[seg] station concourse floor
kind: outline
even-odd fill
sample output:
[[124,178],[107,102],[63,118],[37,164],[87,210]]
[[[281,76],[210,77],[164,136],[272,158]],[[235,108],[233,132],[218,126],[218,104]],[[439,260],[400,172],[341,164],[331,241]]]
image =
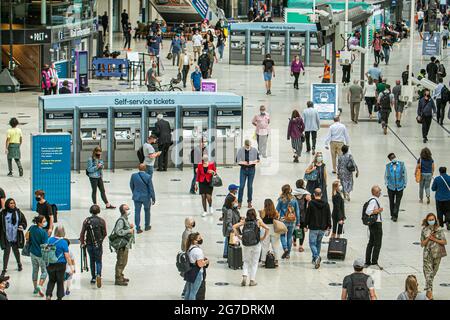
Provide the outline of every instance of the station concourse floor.
[[[153,177],[157,202],[152,208],[152,230],[136,236],[136,243],[130,252],[125,274],[131,280],[128,287],[114,286],[115,254],[110,252],[105,240],[103,260],[103,286],[100,290],[90,285],[90,274],[80,273],[80,252],[78,243],[71,246],[76,257],[77,269],[70,296],[64,299],[179,299],[184,284],[175,267],[175,256],[179,250],[185,216],[195,216],[196,228],[204,237],[203,250],[212,263],[207,272],[207,299],[340,299],[342,279],[352,272],[353,259],[364,258],[369,231],[361,222],[361,208],[370,195],[371,185],[382,185],[383,194],[388,195],[384,183],[384,169],[388,153],[395,152],[398,159],[406,163],[409,183],[404,194],[398,223],[390,221],[387,197],[381,197],[384,209],[383,242],[379,262],[385,268],[382,272],[371,268],[365,270],[374,278],[378,299],[395,299],[404,289],[404,282],[408,274],[416,274],[422,291],[425,283],[422,270],[422,250],[419,245],[422,220],[427,212],[435,212],[434,192],[429,206],[418,202],[418,185],[414,180],[415,158],[423,147],[420,127],[415,120],[417,103],[404,110],[402,128],[396,128],[394,114],[390,115],[390,129],[385,137],[378,122],[368,120],[366,108],[362,103],[359,124],[351,123],[349,106],[346,102],[346,88],[340,85],[340,105],[343,109],[342,118],[350,133],[350,147],[360,171],[360,177],[356,179],[350,202],[346,202],[346,220],[344,237],[348,239],[347,258],[334,264],[322,264],[319,270],[314,270],[307,238],[305,242],[305,252],[299,253],[294,246],[290,261],[280,260],[280,267],[274,270],[258,268],[256,287],[240,287],[241,270],[229,270],[222,257],[223,247],[222,226],[218,224],[227,184],[239,184],[239,167],[217,169],[224,182],[224,187],[214,189],[213,205],[216,211],[215,215],[202,218],[200,196],[188,194],[193,171],[190,166],[182,171],[155,172]],[[323,68],[307,68],[306,76],[300,78],[300,90],[294,90],[288,67],[277,66],[271,95],[266,97],[261,66],[229,65],[227,54],[223,61],[214,65],[213,78],[218,79],[218,91],[231,92],[244,96],[244,138],[252,138],[254,130],[250,119],[259,111],[259,106],[264,104],[271,116],[270,155],[258,165],[254,186],[253,206],[261,210],[265,198],[276,200],[284,183],[294,186],[296,180],[303,177],[305,169],[312,159],[312,154],[303,153],[298,164],[293,163],[290,142],[286,140],[287,123],[293,108],[303,110],[310,97],[310,84],[318,81]],[[7,197],[14,197],[30,223],[34,214],[30,209],[30,134],[38,131],[37,93],[24,91],[16,94],[0,94],[0,131],[4,140],[9,118],[15,116],[20,120],[24,136],[22,151],[25,176],[21,177],[7,177],[6,156],[0,158],[1,169],[0,186],[6,191]],[[77,239],[91,203],[89,182],[83,171],[79,174],[74,172],[72,176],[72,211],[59,213],[60,224],[65,225],[68,239]],[[42,299],[32,295],[31,266],[29,258],[23,257],[24,270],[19,273],[14,259],[11,255],[8,273],[11,277],[8,293],[10,300]],[[113,205],[129,204],[133,212],[130,218],[134,223],[134,213],[129,186],[130,170],[116,170],[115,174],[105,171],[107,196]],[[450,122],[446,118],[443,129],[433,121],[426,146],[431,149],[436,166],[450,166],[449,130]],[[381,65],[384,74],[393,86],[408,62],[409,40],[404,40],[393,49],[390,66]],[[443,258],[434,283],[434,298],[442,300],[450,298],[450,287],[440,286],[450,282],[450,266],[448,258]],[[120,80],[90,80],[90,86],[93,92],[101,90],[139,91],[147,88],[135,86],[132,90]],[[331,173],[330,152],[323,147],[327,129],[324,125],[318,133],[317,151],[323,151],[328,171],[328,192],[336,176]],[[162,82],[167,83],[177,73],[165,57],[170,43],[164,40],[163,58],[165,69]],[[101,217],[107,220],[108,235],[119,215],[118,210],[104,210],[102,205]],[[427,64],[420,55],[420,45],[416,40],[414,73]],[[145,40],[132,40],[132,49],[144,51]],[[360,76],[359,57],[354,65],[352,80]],[[322,245],[322,260],[326,261],[327,244]],[[245,196],[241,215],[246,215]],[[339,66],[337,79],[340,84],[341,70]],[[121,50],[120,43],[116,42],[114,48]],[[368,60],[373,64],[373,55]]]

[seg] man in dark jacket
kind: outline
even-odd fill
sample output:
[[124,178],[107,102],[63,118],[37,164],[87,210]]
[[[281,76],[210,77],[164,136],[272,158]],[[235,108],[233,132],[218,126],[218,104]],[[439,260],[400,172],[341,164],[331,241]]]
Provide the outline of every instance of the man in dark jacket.
[[163,119],[163,114],[158,114],[154,133],[158,138],[158,147],[160,152],[161,150],[161,155],[158,160],[158,167],[157,171],[167,171],[169,147],[170,147],[172,143],[171,130],[169,122]]
[[91,216],[84,220],[80,236],[80,243],[82,247],[86,246],[87,251],[89,255],[91,272],[91,284],[96,284],[98,288],[101,288],[102,254],[103,256],[103,241],[107,235],[106,224],[105,220],[99,217],[100,209],[99,205],[91,205],[90,210]]
[[121,22],[123,31],[125,32],[126,27],[127,28],[129,20],[129,16],[125,9],[124,9],[121,15]]
[[103,27],[103,35],[105,38],[106,34],[108,27],[108,16],[106,11],[105,11],[103,16],[101,16],[101,23]]
[[424,95],[419,101],[417,112],[417,116],[419,117],[422,125],[422,129],[423,141],[424,143],[428,142],[427,136],[431,125],[432,119],[432,115],[436,113],[436,107],[434,102],[431,98],[429,89],[424,89]]
[[431,62],[427,64],[426,71],[428,75],[428,80],[433,81],[431,82],[437,83],[438,66],[437,65],[435,62],[436,62],[436,58],[435,57],[431,57]]
[[69,87],[69,83],[68,80],[64,80],[63,82],[63,86],[59,89],[59,94],[71,94],[72,92]]
[[198,60],[198,65],[202,74],[202,78],[206,80],[209,76],[208,72],[210,67],[210,60],[207,53],[208,53],[207,51],[203,51],[202,56],[201,54]]
[[314,191],[314,199],[311,200],[307,209],[306,214],[305,220],[306,228],[309,229],[309,242],[312,253],[312,257],[313,259],[312,263],[315,264],[315,269],[321,268],[320,267],[321,258],[320,255],[322,239],[325,234],[325,230],[328,234],[331,228],[331,213],[330,208],[328,203],[322,200],[322,192],[320,188],[316,188]]

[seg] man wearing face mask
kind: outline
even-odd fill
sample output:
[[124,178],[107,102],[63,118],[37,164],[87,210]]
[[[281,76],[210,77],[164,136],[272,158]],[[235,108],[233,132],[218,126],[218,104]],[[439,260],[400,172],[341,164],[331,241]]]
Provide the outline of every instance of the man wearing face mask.
[[252,208],[253,181],[255,176],[256,169],[255,168],[259,161],[260,160],[258,151],[251,146],[251,142],[247,139],[244,146],[238,151],[236,159],[237,163],[241,166],[240,173],[240,186],[238,196],[238,208],[241,208],[243,197],[244,190],[246,182],[248,182],[247,189],[248,204],[248,208]]
[[37,202],[36,208],[36,212],[40,215],[42,215],[46,218],[47,224],[43,229],[48,233],[48,236],[51,236],[54,226],[54,219],[52,206],[46,201],[45,196],[45,192],[42,190],[36,190],[35,193],[35,198]]
[[256,128],[256,134],[258,146],[258,150],[265,159],[268,156],[266,151],[269,132],[269,127],[270,119],[269,115],[266,111],[265,105],[260,105],[260,114],[254,116],[252,123]]
[[9,284],[8,280],[11,278],[8,276],[1,275],[0,278],[0,301],[6,301],[8,300],[7,295],[5,290],[9,288]]
[[[128,253],[131,248],[134,241],[134,225],[128,221],[128,218],[131,214],[131,210],[127,204],[122,204],[119,208],[121,215],[117,221],[114,228],[113,232],[110,237],[114,235],[118,235],[118,240],[121,244],[116,250],[117,256],[117,260],[115,268],[115,285],[122,286],[128,286],[129,279],[125,278],[123,272],[127,264],[128,260]],[[111,245],[111,238],[110,240],[110,247]]]
[[436,107],[434,102],[431,98],[429,89],[424,89],[424,95],[419,101],[417,113],[417,119],[422,125],[422,134],[424,143],[428,142],[427,136],[430,129],[431,124],[433,116],[433,114],[436,114]]
[[387,158],[391,161],[386,165],[385,174],[385,183],[387,187],[388,191],[390,207],[391,221],[397,222],[400,205],[403,194],[403,190],[406,188],[407,180],[407,173],[406,168],[403,162],[397,160],[394,153],[390,153]]

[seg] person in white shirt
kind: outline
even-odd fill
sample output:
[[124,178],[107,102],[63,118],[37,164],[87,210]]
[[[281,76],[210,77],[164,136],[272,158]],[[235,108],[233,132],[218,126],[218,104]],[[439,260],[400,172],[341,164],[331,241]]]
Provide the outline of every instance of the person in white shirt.
[[186,85],[187,77],[189,73],[190,66],[194,65],[193,64],[193,60],[191,55],[187,52],[186,48],[183,48],[182,51],[179,61],[179,67],[178,69],[182,76],[183,86],[186,89]]
[[305,134],[306,146],[307,148],[306,152],[311,152],[310,136],[312,139],[312,155],[315,155],[316,140],[317,136],[317,132],[320,128],[320,118],[318,112],[314,107],[313,101],[307,101],[307,108],[303,112],[303,119],[305,126]]
[[382,239],[383,234],[382,231],[382,219],[381,214],[383,210],[380,203],[381,189],[378,185],[374,185],[371,190],[372,196],[369,201],[365,213],[370,216],[373,215],[377,215],[377,220],[373,224],[369,225],[370,236],[368,244],[366,250],[365,269],[371,265],[377,266],[379,270],[384,270],[378,263],[379,254],[381,249]]
[[156,152],[153,146],[152,145],[156,143],[157,137],[156,135],[152,134],[147,138],[147,142],[143,144],[143,153],[145,157],[144,163],[146,166],[146,171],[150,176],[151,179],[153,175],[155,159],[160,156],[161,152],[161,151]]
[[195,33],[192,38],[194,54],[194,61],[197,61],[197,58],[201,55],[201,51],[203,40],[202,36],[201,35],[197,29],[195,32]]
[[328,134],[325,141],[325,149],[331,149],[331,153],[333,170],[332,173],[336,174],[336,158],[342,154],[342,149],[341,151],[343,145],[349,145],[350,140],[346,126],[340,122],[340,117],[335,115],[333,125],[330,126]]
[[376,99],[376,85],[371,77],[369,77],[368,82],[364,87],[364,92],[363,92],[368,109],[369,114],[369,118],[371,119],[373,118],[372,111],[373,113],[373,108],[377,100]]
[[258,146],[258,150],[263,157],[267,157],[267,142],[268,140],[270,119],[269,115],[266,111],[265,105],[260,105],[260,114],[254,116],[252,123],[256,128],[256,134]]

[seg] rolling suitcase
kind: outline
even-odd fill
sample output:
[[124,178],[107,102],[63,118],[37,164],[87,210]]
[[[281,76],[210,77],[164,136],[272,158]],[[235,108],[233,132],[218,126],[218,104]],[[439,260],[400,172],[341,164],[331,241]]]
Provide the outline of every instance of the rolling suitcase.
[[242,253],[242,247],[240,246],[229,246],[228,251],[228,267],[234,270],[242,268],[243,264]]
[[345,260],[347,245],[347,239],[341,238],[330,238],[328,247],[327,258],[330,260],[334,259],[339,260]]

